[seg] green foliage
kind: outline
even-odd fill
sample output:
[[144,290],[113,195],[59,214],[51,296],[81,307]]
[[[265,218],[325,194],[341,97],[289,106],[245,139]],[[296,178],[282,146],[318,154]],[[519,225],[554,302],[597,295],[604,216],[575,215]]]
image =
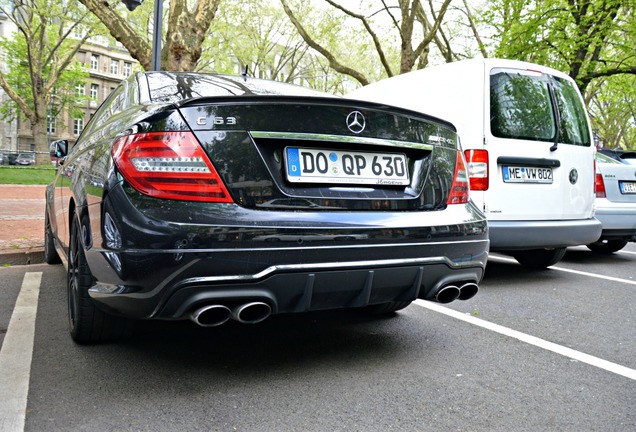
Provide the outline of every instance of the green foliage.
[[481,21],[490,24],[494,30],[492,51],[496,57],[528,61],[553,67],[566,73],[576,81],[582,91],[592,118],[593,128],[597,129],[606,145],[627,147],[634,146],[636,119],[633,108],[636,104],[635,84],[636,70],[636,59],[633,48],[636,44],[636,2],[632,0],[580,0],[576,1],[560,0],[491,0],[481,16]]
[[[279,2],[246,2],[238,0],[224,0],[220,5],[219,10],[210,30],[198,68],[203,70],[235,74],[244,71],[247,65],[249,74],[258,77],[300,84],[320,90],[341,94],[351,90],[357,85],[351,78],[335,72],[326,59],[308,47],[289,20]],[[336,9],[321,2],[294,1],[293,6],[294,12],[300,17],[310,33],[340,59],[375,80],[387,76],[380,64],[371,41],[362,27],[353,22]],[[397,45],[394,49],[389,48],[389,54],[397,68],[399,62]],[[387,32],[384,40],[389,45],[394,45],[396,38]]]
[[[27,50],[27,40],[18,32],[12,39],[0,38],[0,50],[5,53],[7,71],[4,75],[8,84],[25,103],[35,111],[36,101],[35,97],[41,97],[46,96],[33,90],[34,84],[29,64]],[[59,116],[64,108],[68,108],[71,116],[78,116],[82,111],[78,107],[85,104],[87,97],[78,95],[76,90],[77,86],[85,82],[89,74],[77,63],[73,62],[70,66],[62,71],[56,81],[53,95],[51,95],[47,113],[55,118]],[[19,117],[24,120],[24,114],[18,108],[14,100],[9,99],[0,104],[0,114],[4,120],[12,120]],[[42,85],[49,78],[51,66],[56,66],[49,63],[42,70],[41,77]],[[64,50],[72,49],[68,43],[62,43]]]
[[592,95],[589,111],[593,126],[602,141],[602,145],[607,148],[613,148],[636,149],[636,103],[636,75],[619,75],[597,80],[590,85],[588,90]]

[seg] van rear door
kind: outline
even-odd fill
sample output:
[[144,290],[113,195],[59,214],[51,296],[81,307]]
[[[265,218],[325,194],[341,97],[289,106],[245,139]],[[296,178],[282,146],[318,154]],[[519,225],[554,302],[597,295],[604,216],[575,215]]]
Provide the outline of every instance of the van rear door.
[[593,214],[594,192],[594,152],[589,124],[581,96],[574,82],[566,76],[557,76],[543,71],[495,67],[485,74],[489,91],[485,96],[485,109],[491,114],[484,116],[485,147],[488,151],[490,192],[484,204],[486,214],[490,220],[512,221],[589,219]]

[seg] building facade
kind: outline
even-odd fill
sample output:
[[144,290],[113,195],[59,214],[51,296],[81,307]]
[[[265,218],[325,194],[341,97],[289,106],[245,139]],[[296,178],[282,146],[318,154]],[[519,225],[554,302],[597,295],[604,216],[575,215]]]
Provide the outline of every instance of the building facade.
[[[124,79],[140,68],[138,62],[130,56],[124,48],[110,47],[106,44],[85,43],[77,54],[77,61],[82,64],[89,75],[85,82],[76,88],[78,95],[87,96],[87,102],[80,107],[82,114],[78,116],[71,116],[65,109],[56,116],[49,115],[47,130],[49,141],[64,139],[74,143],[99,106],[117,86]],[[0,122],[0,130],[3,135],[0,147],[0,151],[7,153],[30,152],[36,151],[29,121],[15,120],[11,122]]]

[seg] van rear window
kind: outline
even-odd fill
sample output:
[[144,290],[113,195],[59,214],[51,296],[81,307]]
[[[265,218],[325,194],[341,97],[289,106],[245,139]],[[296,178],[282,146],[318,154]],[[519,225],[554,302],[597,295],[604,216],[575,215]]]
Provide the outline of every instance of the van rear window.
[[491,133],[496,137],[554,142],[557,131],[553,103],[555,99],[559,117],[559,143],[589,146],[591,142],[584,109],[574,84],[569,81],[534,72],[493,69],[490,78]]

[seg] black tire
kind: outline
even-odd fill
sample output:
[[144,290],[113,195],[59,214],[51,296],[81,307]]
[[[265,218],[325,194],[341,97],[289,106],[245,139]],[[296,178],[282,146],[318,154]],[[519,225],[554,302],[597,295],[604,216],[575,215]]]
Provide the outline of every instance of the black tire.
[[531,250],[517,251],[511,254],[519,263],[525,267],[536,269],[544,269],[559,262],[564,256],[566,252],[566,248],[556,248],[554,249],[543,249]]
[[44,259],[47,264],[57,264],[61,263],[60,257],[55,248],[55,240],[51,229],[50,222],[48,214],[48,210],[45,210],[44,245]]
[[601,254],[608,255],[612,254],[623,248],[627,245],[628,241],[626,240],[614,239],[616,240],[601,240],[591,244],[587,245],[588,249],[595,253]]
[[89,344],[115,340],[123,335],[125,328],[125,323],[123,319],[105,313],[97,308],[89,296],[88,290],[92,284],[93,278],[87,264],[83,247],[80,221],[74,216],[71,228],[68,262],[68,311],[70,334],[75,342],[81,344]]
[[397,311],[407,307],[412,303],[409,301],[395,301],[391,302],[383,303],[368,306],[364,308],[364,313],[371,315],[381,315],[390,314]]

